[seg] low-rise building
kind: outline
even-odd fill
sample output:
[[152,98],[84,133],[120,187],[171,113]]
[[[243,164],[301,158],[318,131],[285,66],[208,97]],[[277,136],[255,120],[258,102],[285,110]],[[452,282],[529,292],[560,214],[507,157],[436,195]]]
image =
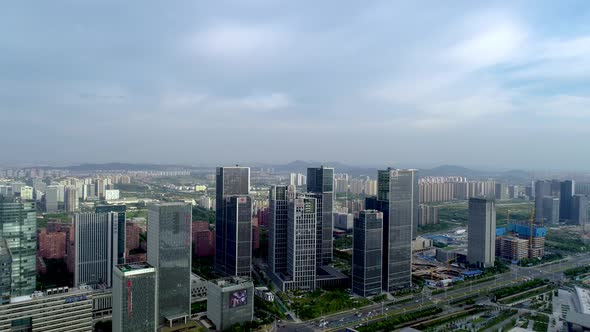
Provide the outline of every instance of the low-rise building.
[[50,289],[44,292],[36,292],[29,296],[22,296],[11,298],[10,303],[0,306],[0,331],[26,331],[39,332],[44,331],[83,332],[92,331],[92,290],[88,287],[73,288],[61,287],[56,289]]
[[254,310],[254,288],[253,283],[249,278],[241,277],[229,277],[210,281],[207,285],[207,316],[215,326],[216,330],[223,331],[235,324],[239,324],[253,320]]

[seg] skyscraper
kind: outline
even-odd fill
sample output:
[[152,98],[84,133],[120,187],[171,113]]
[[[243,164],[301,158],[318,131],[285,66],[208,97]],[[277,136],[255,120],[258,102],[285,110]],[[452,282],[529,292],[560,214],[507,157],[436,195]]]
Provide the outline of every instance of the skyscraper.
[[12,287],[11,283],[12,267],[12,256],[9,250],[8,245],[5,239],[0,238],[0,304],[6,304],[10,302]]
[[383,213],[383,228],[382,275],[382,288],[386,293],[411,287],[411,248],[412,240],[418,221],[419,197],[418,190],[418,171],[413,169],[395,169],[389,168],[385,170],[378,170],[378,176],[377,197],[371,197],[366,199],[366,209],[378,210]]
[[234,167],[218,167],[216,173],[216,228],[215,270],[223,276],[250,276],[251,272],[252,248],[252,200],[249,194],[250,186],[250,168],[236,166]]
[[15,297],[32,294],[36,288],[36,249],[37,243],[36,206],[34,202],[20,202],[17,200],[9,198],[4,198],[0,196],[0,237],[6,241],[9,250],[12,257],[11,270],[11,296]]
[[64,210],[69,213],[73,213],[77,211],[78,211],[78,198],[77,191],[76,187],[72,186],[67,186],[64,190]]
[[294,199],[290,200],[288,205],[287,256],[287,273],[290,277],[292,282],[290,288],[311,291],[316,288],[316,259],[320,259],[317,255],[317,200],[312,197],[307,197],[304,195],[299,195]]
[[469,199],[469,213],[468,236],[468,252],[467,259],[469,263],[481,268],[493,267],[495,262],[495,247],[496,225],[496,218],[495,201],[492,199],[474,197]]
[[45,196],[45,211],[48,213],[56,212],[58,209],[58,187],[53,185],[46,187]]
[[126,243],[126,205],[97,205],[95,209],[95,213],[104,213],[113,212],[117,213],[117,226],[118,231],[117,238],[117,264],[121,264],[125,263]]
[[307,168],[307,189],[308,193],[317,199],[317,211],[318,215],[317,220],[317,260],[316,264],[318,268],[322,265],[326,265],[331,264],[333,252],[333,204],[334,168],[329,168],[322,166],[318,168]]
[[74,285],[77,287],[83,284],[112,286],[113,268],[117,263],[117,252],[119,251],[117,238],[119,232],[117,220],[117,213],[76,213],[74,216],[74,229],[75,233],[74,240],[75,254]]
[[190,317],[191,285],[190,279],[191,269],[192,209],[190,205],[178,202],[179,203],[162,203],[150,205],[148,209],[147,241],[148,245],[147,256],[148,263],[156,269],[156,297],[157,301],[156,308],[156,318],[159,325],[168,324],[172,325],[177,322],[185,322]]
[[543,203],[544,197],[551,196],[552,186],[552,181],[548,180],[539,180],[534,182],[535,198],[535,222],[539,224],[544,223],[545,220]]
[[574,195],[573,198],[571,212],[571,221],[576,224],[582,226],[588,223],[588,213],[589,201],[588,196],[584,195]]
[[117,265],[114,271],[114,275],[112,295],[112,317],[113,331],[135,332],[156,331],[156,300],[155,296],[156,286],[156,269],[147,263],[133,263],[129,264]]
[[560,210],[560,202],[559,198],[552,196],[545,196],[542,201],[543,203],[543,219],[542,219],[545,224],[554,224],[559,222]]
[[575,182],[572,180],[567,180],[560,183],[560,193],[559,200],[560,198],[559,219],[562,220],[570,220],[571,218],[573,200],[573,196],[575,192]]
[[288,186],[272,186],[269,191],[269,248],[268,255],[269,267],[274,274],[278,275],[287,271],[287,244],[288,208],[289,200],[294,199],[295,193],[295,186],[290,185]]
[[355,220],[353,228],[353,250],[352,273],[352,289],[353,293],[363,297],[373,296],[381,293],[382,285],[382,249],[383,213],[373,210],[365,210],[360,212],[358,220]]

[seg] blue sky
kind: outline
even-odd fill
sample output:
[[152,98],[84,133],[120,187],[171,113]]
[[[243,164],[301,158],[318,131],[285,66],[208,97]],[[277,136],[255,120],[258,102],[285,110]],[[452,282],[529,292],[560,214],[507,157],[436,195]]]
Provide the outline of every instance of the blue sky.
[[206,164],[245,162],[286,162],[296,159],[344,162],[361,165],[405,165],[419,167],[448,164],[482,167],[548,169],[590,169],[590,106],[590,4],[586,1],[413,1],[409,2],[389,1],[99,1],[88,0],[43,2],[23,1],[3,4],[0,16],[0,104],[1,126],[0,142],[4,162],[105,162],[114,161]]

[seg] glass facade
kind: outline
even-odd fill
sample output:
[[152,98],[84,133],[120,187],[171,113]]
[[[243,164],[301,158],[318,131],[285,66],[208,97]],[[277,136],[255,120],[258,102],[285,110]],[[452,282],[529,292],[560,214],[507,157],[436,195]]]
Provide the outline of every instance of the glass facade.
[[113,299],[112,303],[113,309],[113,331],[137,332],[156,331],[155,307],[156,301],[155,297],[156,281],[156,274],[155,269],[146,263],[134,263],[132,264],[120,265],[115,268],[113,287]]
[[317,230],[316,234],[317,238],[317,260],[316,264],[318,268],[322,265],[326,265],[331,264],[333,252],[333,200],[334,178],[334,168],[327,168],[322,166],[318,168],[307,168],[307,189],[308,193],[317,199]]
[[309,197],[298,197],[290,201],[288,211],[288,237],[287,260],[287,272],[291,277],[292,282],[290,288],[310,291],[315,289],[316,285],[316,267],[317,249],[316,240],[317,202],[315,198]]
[[126,205],[100,205],[96,207],[95,213],[99,213],[118,212],[118,222],[117,249],[117,264],[121,264],[125,263],[125,255],[126,243],[125,245],[126,237]]
[[34,202],[20,202],[10,199],[0,197],[0,235],[6,242],[12,256],[11,271],[11,296],[17,296],[30,295],[36,290],[36,248],[37,244],[36,213],[36,206]]
[[367,210],[359,212],[359,219],[355,221],[353,229],[353,248],[352,287],[353,293],[363,297],[373,296],[381,293],[382,283],[382,242],[383,214],[375,210]]
[[287,235],[288,213],[288,206],[289,200],[294,198],[295,190],[295,186],[274,186],[270,188],[269,207],[270,211],[269,230],[269,265],[274,274],[279,275],[286,272],[287,266]]
[[252,208],[252,201],[249,195],[250,179],[250,169],[246,167],[218,167],[216,174],[216,196],[215,269],[217,273],[226,276],[250,276],[251,268],[252,228],[251,224]]
[[191,274],[191,260],[192,210],[190,205],[183,203],[162,203],[148,206],[148,251],[147,256],[149,264],[156,268],[157,273],[156,292],[157,303],[156,316],[160,324],[165,323],[166,319],[175,319],[190,316],[191,284],[190,278]]

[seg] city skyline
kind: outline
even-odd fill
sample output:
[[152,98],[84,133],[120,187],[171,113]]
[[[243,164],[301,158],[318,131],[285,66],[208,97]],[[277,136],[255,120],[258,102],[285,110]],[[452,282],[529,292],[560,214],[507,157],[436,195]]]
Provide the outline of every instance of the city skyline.
[[[101,2],[38,4],[33,12],[25,1],[5,6],[0,27],[15,32],[1,37],[0,63],[6,69],[1,82],[2,116],[12,124],[0,133],[0,141],[13,152],[3,162],[96,162],[111,159],[136,162],[225,163],[235,160],[281,162],[298,158],[338,160],[352,164],[364,159],[376,164],[453,164],[472,166],[566,169],[585,169],[590,157],[578,152],[590,134],[586,129],[588,100],[588,15],[582,0],[565,3],[524,1],[515,4],[459,2],[455,7],[432,3],[397,4],[383,1],[353,4],[326,2],[312,7],[301,3],[257,1],[245,2],[154,4],[139,7],[125,3]],[[313,144],[328,136],[335,142],[328,149]],[[181,148],[190,143],[196,152],[179,158]],[[31,134],[20,140],[12,140],[24,128]],[[280,150],[268,137],[283,137]],[[226,134],[215,140],[204,139],[222,131]],[[501,151],[503,158],[497,158],[487,150]],[[235,153],[231,156],[221,153],[229,148]],[[296,148],[304,144],[308,147],[304,152]],[[276,151],[271,156],[257,151]],[[484,143],[489,149],[476,149]],[[363,135],[354,135],[361,127]]]

